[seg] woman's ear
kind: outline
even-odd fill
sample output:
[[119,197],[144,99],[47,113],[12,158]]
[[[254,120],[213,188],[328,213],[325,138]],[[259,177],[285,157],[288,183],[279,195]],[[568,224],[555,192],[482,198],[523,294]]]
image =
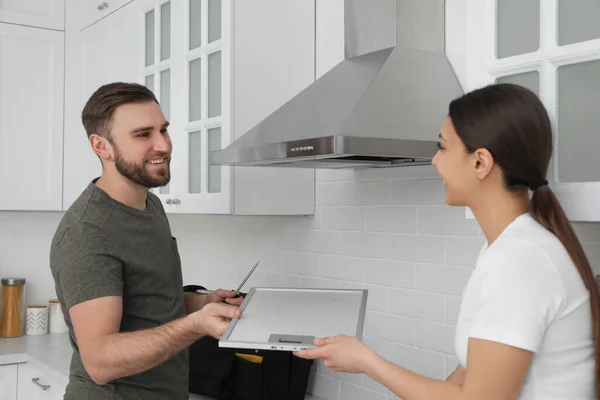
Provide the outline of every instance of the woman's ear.
[[495,163],[492,154],[488,150],[484,148],[476,149],[473,155],[473,165],[474,171],[479,179],[482,180],[488,176],[492,170]]

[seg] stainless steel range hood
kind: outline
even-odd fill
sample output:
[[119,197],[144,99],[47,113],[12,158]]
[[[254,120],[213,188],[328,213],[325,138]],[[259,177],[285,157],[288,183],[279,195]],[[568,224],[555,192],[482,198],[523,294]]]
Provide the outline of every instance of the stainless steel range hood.
[[312,168],[356,168],[405,166],[429,164],[436,151],[436,140],[450,101],[464,92],[445,54],[445,0],[344,0],[345,59],[225,149],[211,152],[211,163],[221,165],[295,167]]

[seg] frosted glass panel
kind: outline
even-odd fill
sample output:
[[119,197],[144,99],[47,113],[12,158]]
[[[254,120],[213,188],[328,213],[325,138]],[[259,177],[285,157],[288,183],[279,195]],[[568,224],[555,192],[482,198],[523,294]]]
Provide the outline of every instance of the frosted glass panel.
[[189,121],[199,120],[202,118],[201,107],[201,58],[193,60],[189,64]]
[[149,75],[145,77],[145,86],[149,88],[153,93],[154,91],[154,75]]
[[202,136],[200,131],[198,131],[189,133],[189,193],[201,193],[201,179],[202,153],[201,142]]
[[171,88],[171,84],[170,69],[165,69],[160,74],[160,99],[161,107],[166,119],[169,120],[170,118],[170,110]]
[[558,39],[559,45],[565,45],[600,38],[600,1],[596,0],[558,0]]
[[212,42],[217,40],[221,38],[221,0],[209,0],[208,7],[208,21],[209,27],[208,38],[208,42]]
[[496,50],[497,58],[503,58],[533,52],[539,49],[540,43],[540,0],[497,0],[497,17]]
[[600,147],[600,114],[598,106],[600,102],[600,60],[587,62],[564,66],[558,68],[558,83],[557,148],[558,178],[560,182],[577,182],[600,181],[600,158],[597,151]]
[[189,49],[191,50],[201,46],[201,32],[202,28],[201,21],[202,16],[201,11],[201,0],[190,0],[189,3],[190,10],[189,15],[190,20],[189,21],[190,30],[189,33]]
[[160,187],[159,192],[161,194],[169,194],[170,192],[170,187],[169,189],[170,184],[165,185],[167,186]]
[[208,116],[212,117],[221,116],[221,52],[216,52],[208,55]]
[[[208,165],[208,193],[221,193],[221,166],[217,165]],[[221,128],[214,128],[208,130],[208,151],[221,150]]]
[[154,41],[155,23],[154,17],[155,13],[153,9],[152,11],[147,12],[145,16],[145,66],[153,65],[155,56]]
[[170,58],[171,26],[171,2],[166,2],[161,7],[161,33],[160,31],[161,39],[161,61]]
[[539,96],[539,85],[540,80],[538,71],[529,72],[512,75],[501,77],[497,79],[497,83],[511,83],[520,85],[532,90],[535,94]]

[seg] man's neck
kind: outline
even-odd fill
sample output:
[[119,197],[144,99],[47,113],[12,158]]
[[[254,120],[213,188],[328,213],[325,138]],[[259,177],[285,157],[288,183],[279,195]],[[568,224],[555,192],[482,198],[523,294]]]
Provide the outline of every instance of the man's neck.
[[96,186],[104,191],[113,199],[130,207],[140,210],[144,210],[146,207],[146,198],[148,189],[139,185],[120,175],[116,176],[104,170],[102,176],[95,182]]

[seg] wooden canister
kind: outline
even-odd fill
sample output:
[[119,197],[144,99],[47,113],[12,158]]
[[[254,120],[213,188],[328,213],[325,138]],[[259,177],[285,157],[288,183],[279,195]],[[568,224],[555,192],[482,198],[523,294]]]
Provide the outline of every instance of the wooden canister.
[[0,282],[2,286],[2,313],[0,323],[0,337],[17,337],[23,335],[24,311],[24,301],[25,279],[21,278],[2,278]]

